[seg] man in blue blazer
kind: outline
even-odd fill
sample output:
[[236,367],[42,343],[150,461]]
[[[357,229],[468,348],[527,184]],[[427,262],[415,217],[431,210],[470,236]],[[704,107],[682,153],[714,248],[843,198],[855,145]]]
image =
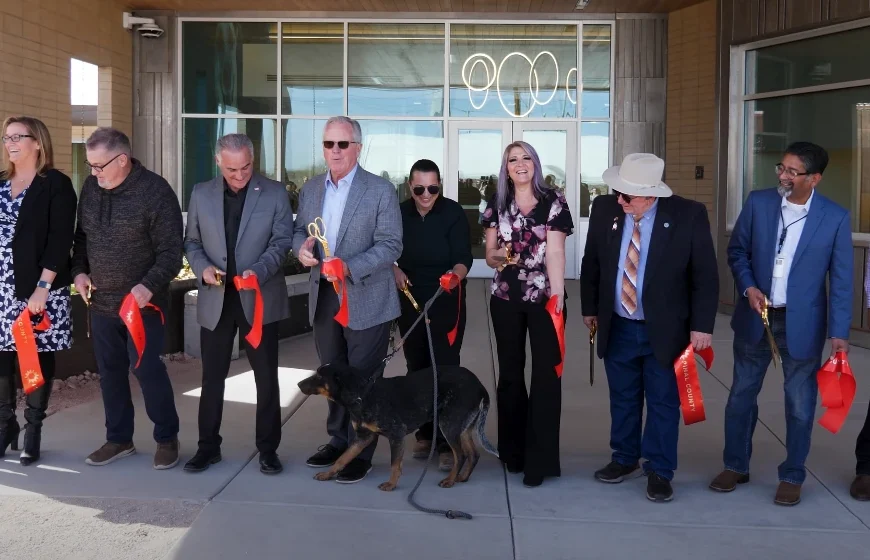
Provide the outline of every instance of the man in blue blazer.
[[780,482],[773,502],[780,505],[796,505],[800,500],[801,487],[806,475],[804,464],[809,452],[817,397],[816,374],[822,363],[822,354],[827,338],[831,338],[832,354],[847,350],[851,316],[853,260],[849,212],[815,190],[828,163],[828,155],[822,147],[806,142],[797,142],[788,147],[781,163],[776,166],[779,188],[751,192],[735,225],[728,248],[728,261],[740,295],[731,323],[734,334],[734,367],[733,380],[725,414],[724,470],[710,484],[711,489],[722,492],[732,492],[737,485],[748,482],[752,435],[758,418],[757,397],[773,353],[760,315],[767,304],[770,329],[779,352],[783,369],[787,428],[786,442],[787,458],[777,469]]

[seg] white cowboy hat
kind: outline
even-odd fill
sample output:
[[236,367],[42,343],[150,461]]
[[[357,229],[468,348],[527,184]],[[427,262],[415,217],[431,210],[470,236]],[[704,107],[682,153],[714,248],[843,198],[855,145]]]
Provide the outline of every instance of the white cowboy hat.
[[664,168],[664,161],[653,154],[643,153],[635,153],[625,156],[621,166],[614,166],[604,171],[602,178],[611,189],[630,196],[649,197],[672,197],[672,191],[662,180]]

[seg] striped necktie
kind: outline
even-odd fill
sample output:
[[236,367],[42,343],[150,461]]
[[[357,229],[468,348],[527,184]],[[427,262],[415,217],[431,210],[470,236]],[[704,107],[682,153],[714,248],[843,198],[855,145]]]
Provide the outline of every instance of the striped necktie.
[[640,259],[641,236],[640,231],[640,221],[635,219],[631,240],[629,244],[624,264],[624,271],[622,282],[621,303],[624,309],[631,315],[635,313],[638,307],[637,294],[637,286],[638,270]]

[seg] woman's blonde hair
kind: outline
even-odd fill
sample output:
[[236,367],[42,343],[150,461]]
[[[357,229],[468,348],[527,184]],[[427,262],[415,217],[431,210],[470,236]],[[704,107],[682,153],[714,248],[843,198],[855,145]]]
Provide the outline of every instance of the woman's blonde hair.
[[[50,134],[45,124],[37,118],[24,116],[9,117],[4,120],[0,134],[5,135],[8,126],[14,123],[19,123],[25,126],[28,132],[39,145],[39,154],[37,162],[37,174],[41,176],[48,170],[54,168],[53,157],[53,152]],[[15,165],[9,160],[8,153],[4,148],[3,153],[3,168],[0,172],[0,177],[7,179],[12,177],[15,173]]]

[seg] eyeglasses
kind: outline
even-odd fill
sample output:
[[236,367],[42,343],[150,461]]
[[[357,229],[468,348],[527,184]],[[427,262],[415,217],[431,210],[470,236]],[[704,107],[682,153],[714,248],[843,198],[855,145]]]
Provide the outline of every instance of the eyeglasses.
[[613,193],[618,197],[616,198],[622,197],[626,203],[631,203],[631,202],[634,197],[629,195],[627,195],[618,191],[614,190]]
[[16,134],[12,135],[8,135],[2,136],[2,140],[4,144],[11,142],[17,143],[23,138],[28,138],[35,139],[34,135],[24,134]]
[[326,140],[322,142],[325,149],[332,149],[337,144],[341,150],[346,150],[352,144],[359,144],[359,142],[351,141],[332,141]]
[[115,160],[122,155],[124,155],[122,152],[114,157],[104,164],[99,165],[95,165],[90,163],[85,159],[85,164],[90,170],[94,170],[99,173],[103,171],[105,167],[106,167]]
[[427,187],[421,186],[417,186],[413,187],[412,192],[417,196],[422,196],[427,189],[430,195],[437,195],[440,191],[440,186],[436,185],[431,185]]
[[784,174],[790,179],[794,179],[799,176],[812,175],[813,173],[806,172],[800,173],[792,169],[786,169],[782,163],[775,165],[775,171],[778,176]]

